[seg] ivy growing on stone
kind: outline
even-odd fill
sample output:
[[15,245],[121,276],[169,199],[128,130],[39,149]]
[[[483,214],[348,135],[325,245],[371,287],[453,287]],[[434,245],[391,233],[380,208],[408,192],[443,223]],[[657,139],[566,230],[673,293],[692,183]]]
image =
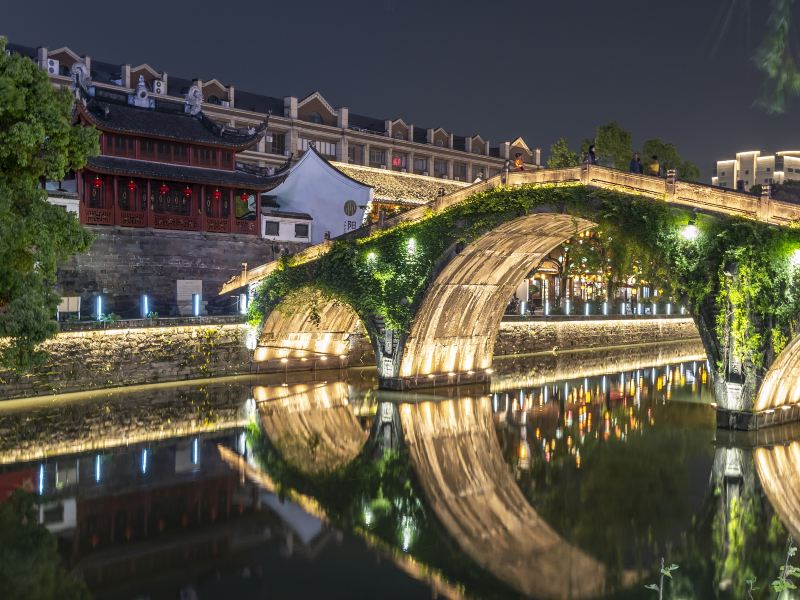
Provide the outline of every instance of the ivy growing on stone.
[[[791,261],[793,251],[800,248],[800,231],[793,227],[783,228],[734,217],[698,215],[673,205],[621,191],[600,190],[573,183],[499,188],[478,193],[465,201],[440,212],[430,211],[423,219],[374,233],[366,238],[334,241],[330,251],[314,261],[300,263],[291,257],[283,258],[278,269],[260,283],[250,309],[251,324],[258,325],[273,309],[292,310],[280,303],[292,293],[296,301],[312,298],[339,301],[350,305],[366,323],[369,317],[381,317],[389,328],[406,332],[428,285],[451,255],[500,224],[532,212],[564,213],[594,222],[602,232],[612,280],[620,284],[636,269],[637,276],[663,291],[664,296],[691,307],[706,343],[721,350],[714,359],[720,366],[727,352],[758,370],[767,367],[797,331],[800,308],[798,269]],[[680,233],[691,219],[701,230],[697,240],[686,240]],[[314,289],[313,296],[303,290]]]

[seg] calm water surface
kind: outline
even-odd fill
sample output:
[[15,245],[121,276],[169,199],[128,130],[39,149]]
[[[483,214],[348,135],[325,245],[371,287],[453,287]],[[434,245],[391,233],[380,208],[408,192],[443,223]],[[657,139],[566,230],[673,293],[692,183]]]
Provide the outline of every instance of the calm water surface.
[[56,538],[65,566],[84,579],[97,598],[485,598],[654,598],[643,584],[655,582],[659,558],[680,565],[666,598],[745,598],[745,580],[756,577],[761,598],[784,560],[787,534],[800,532],[800,432],[781,430],[755,436],[727,437],[716,431],[706,364],[695,348],[661,346],[622,356],[583,354],[499,360],[491,388],[440,389],[419,394],[377,393],[371,371],[328,372],[291,379],[234,379],[192,387],[159,386],[90,396],[59,403],[7,403],[0,413],[0,500],[17,487],[31,491],[40,503],[40,517]]

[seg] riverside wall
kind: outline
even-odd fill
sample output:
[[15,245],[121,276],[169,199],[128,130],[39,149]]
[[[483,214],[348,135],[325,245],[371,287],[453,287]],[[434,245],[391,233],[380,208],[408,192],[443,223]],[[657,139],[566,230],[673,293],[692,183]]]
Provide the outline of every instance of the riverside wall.
[[550,317],[546,319],[524,320],[503,320],[494,349],[494,356],[502,356],[548,352],[560,352],[584,348],[603,348],[676,341],[699,342],[699,334],[692,318],[672,317],[603,318],[570,317],[566,318]]
[[[253,346],[252,332],[247,324],[227,318],[205,318],[200,320],[186,319],[173,324],[142,321],[119,322],[102,329],[64,331],[42,346],[49,355],[48,361],[33,371],[23,374],[0,369],[0,400],[154,383],[283,370],[305,370],[324,367],[311,361],[284,363],[256,363],[247,345]],[[626,347],[665,342],[688,342],[700,347],[697,331],[690,318],[590,319],[551,319],[502,322],[495,347],[495,357],[542,353],[561,353],[586,348]],[[355,335],[350,338],[348,359],[324,365],[329,367],[374,366],[371,346],[365,336]]]

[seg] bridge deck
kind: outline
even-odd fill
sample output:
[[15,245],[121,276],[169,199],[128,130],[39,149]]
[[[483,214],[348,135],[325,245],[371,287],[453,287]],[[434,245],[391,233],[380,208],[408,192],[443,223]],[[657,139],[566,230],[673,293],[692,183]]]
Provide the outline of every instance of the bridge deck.
[[[775,200],[707,185],[672,180],[646,175],[630,173],[596,165],[587,165],[569,168],[541,170],[509,173],[507,185],[515,186],[574,182],[597,188],[636,194],[678,205],[696,209],[706,212],[747,218],[767,223],[785,226],[800,221],[800,205]],[[438,212],[464,201],[474,194],[503,185],[503,175],[498,175],[485,181],[480,182],[403,213],[385,221],[382,229],[387,229],[402,223],[418,221],[433,211]],[[267,277],[278,265],[277,260],[245,271],[233,277],[221,288],[220,295],[229,293]],[[331,246],[329,241],[308,248],[292,256],[297,262],[307,262],[325,254]],[[378,225],[369,225],[337,239],[351,239],[367,236],[381,229]]]

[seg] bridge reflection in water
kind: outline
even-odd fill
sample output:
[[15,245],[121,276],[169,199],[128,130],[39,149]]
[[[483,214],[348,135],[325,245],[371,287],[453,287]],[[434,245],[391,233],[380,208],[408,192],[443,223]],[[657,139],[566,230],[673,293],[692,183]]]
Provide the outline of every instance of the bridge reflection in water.
[[605,569],[603,565],[560,537],[531,507],[508,472],[498,445],[493,423],[491,401],[487,398],[468,398],[401,405],[400,414],[410,459],[431,509],[463,550],[481,566],[526,595],[549,598],[585,598],[601,594],[605,583]]
[[[50,526],[69,547],[65,554],[102,597],[143,592],[159,578],[194,582],[209,597],[225,595],[203,581],[216,569],[232,585],[243,579],[229,569],[269,569],[255,558],[270,538],[279,543],[282,569],[289,569],[288,556],[301,556],[308,573],[321,573],[340,554],[341,528],[355,532],[372,557],[378,553],[397,576],[410,577],[418,591],[450,597],[525,595],[536,598],[592,598],[623,588],[638,590],[661,555],[681,565],[674,584],[705,598],[725,591],[737,598],[747,572],[766,582],[773,575],[788,532],[800,537],[800,428],[760,432],[758,437],[715,439],[705,363],[690,343],[682,351],[662,345],[656,350],[627,349],[624,356],[576,354],[500,361],[490,396],[471,390],[448,390],[455,398],[373,391],[370,380],[254,385],[248,381],[188,388],[150,390],[61,407],[69,422],[58,422],[56,409],[44,406],[31,413],[0,412],[0,482],[24,481],[43,497]],[[299,583],[280,571],[269,573],[273,585],[285,579],[282,589],[300,591]],[[259,449],[245,433],[255,422],[268,443]],[[296,473],[290,477],[275,461],[257,462],[262,451],[278,457]],[[71,525],[55,508],[72,502],[76,508]],[[352,573],[373,572],[363,552]],[[183,568],[187,555],[194,562],[191,570]],[[380,452],[390,445],[402,452]]]

